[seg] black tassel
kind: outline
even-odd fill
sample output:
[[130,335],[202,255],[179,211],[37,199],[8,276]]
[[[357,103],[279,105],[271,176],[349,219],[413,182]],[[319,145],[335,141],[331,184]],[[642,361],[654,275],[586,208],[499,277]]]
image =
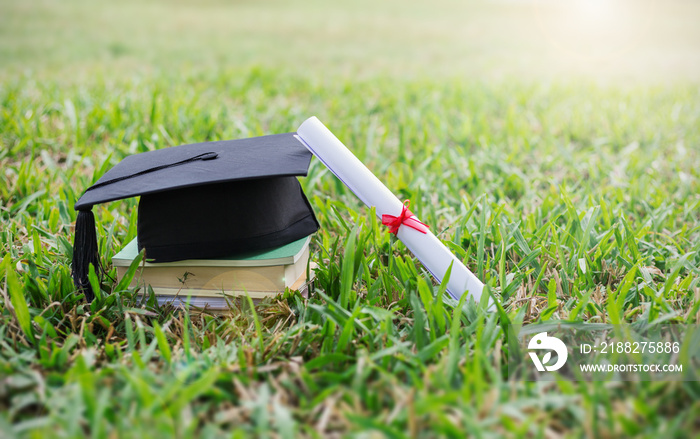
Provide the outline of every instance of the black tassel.
[[78,291],[84,293],[89,304],[94,298],[94,294],[90,285],[89,278],[89,265],[93,265],[97,274],[101,276],[102,270],[98,249],[96,229],[94,216],[91,210],[80,210],[77,216],[75,228],[75,235],[73,249],[72,273],[74,284]]

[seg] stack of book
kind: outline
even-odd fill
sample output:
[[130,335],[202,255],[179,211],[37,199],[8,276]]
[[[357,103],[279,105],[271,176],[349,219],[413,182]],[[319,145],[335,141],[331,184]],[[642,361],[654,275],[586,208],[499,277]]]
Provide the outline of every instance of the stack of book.
[[[131,284],[132,287],[141,286],[144,292],[148,291],[147,286],[151,286],[159,305],[171,304],[177,307],[204,309],[215,311],[226,311],[229,307],[229,299],[247,294],[256,302],[267,297],[274,297],[288,289],[297,290],[306,295],[313,279],[313,264],[309,264],[309,248],[310,236],[289,244],[260,252],[235,257],[215,259],[198,259],[161,263],[141,262]],[[131,264],[138,254],[138,246],[135,238],[111,260],[117,271],[118,280],[122,279]]]

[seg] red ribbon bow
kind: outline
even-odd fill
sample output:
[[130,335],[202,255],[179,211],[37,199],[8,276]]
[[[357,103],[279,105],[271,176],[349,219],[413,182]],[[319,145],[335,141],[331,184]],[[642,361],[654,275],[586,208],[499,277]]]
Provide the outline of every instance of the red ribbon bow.
[[429,226],[421,222],[417,218],[408,208],[410,205],[410,200],[406,200],[403,204],[403,208],[399,217],[387,214],[382,215],[382,224],[389,227],[389,232],[396,235],[401,225],[405,225],[414,229],[426,235],[429,228]]

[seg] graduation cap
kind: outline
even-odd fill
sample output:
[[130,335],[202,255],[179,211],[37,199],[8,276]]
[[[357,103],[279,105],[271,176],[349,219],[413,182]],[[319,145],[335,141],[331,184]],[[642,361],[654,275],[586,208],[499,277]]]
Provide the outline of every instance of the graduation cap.
[[320,227],[296,176],[306,176],[312,154],[290,133],[244,139],[183,145],[142,153],[127,157],[106,173],[82,195],[75,205],[77,212],[72,268],[75,286],[91,301],[93,295],[88,281],[89,265],[93,264],[96,271],[102,272],[99,256],[92,205],[139,196],[137,239],[139,251],[145,249],[146,258],[156,263],[188,259],[225,257],[279,246],[292,242],[315,232]]

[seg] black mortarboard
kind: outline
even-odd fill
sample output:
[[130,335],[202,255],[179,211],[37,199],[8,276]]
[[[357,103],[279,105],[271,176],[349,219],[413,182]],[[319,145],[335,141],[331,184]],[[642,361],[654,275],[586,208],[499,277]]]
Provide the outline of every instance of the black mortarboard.
[[216,258],[279,246],[295,241],[318,230],[319,225],[296,177],[307,175],[311,154],[295,137],[292,133],[244,139],[184,145],[147,152],[127,157],[110,170],[85,192],[74,206],[79,211],[76,223],[72,270],[75,286],[92,299],[88,276],[90,263],[99,271],[100,265],[92,205],[137,196],[141,196],[138,211],[137,238],[139,250],[146,249],[146,257],[157,262],[203,258]]

